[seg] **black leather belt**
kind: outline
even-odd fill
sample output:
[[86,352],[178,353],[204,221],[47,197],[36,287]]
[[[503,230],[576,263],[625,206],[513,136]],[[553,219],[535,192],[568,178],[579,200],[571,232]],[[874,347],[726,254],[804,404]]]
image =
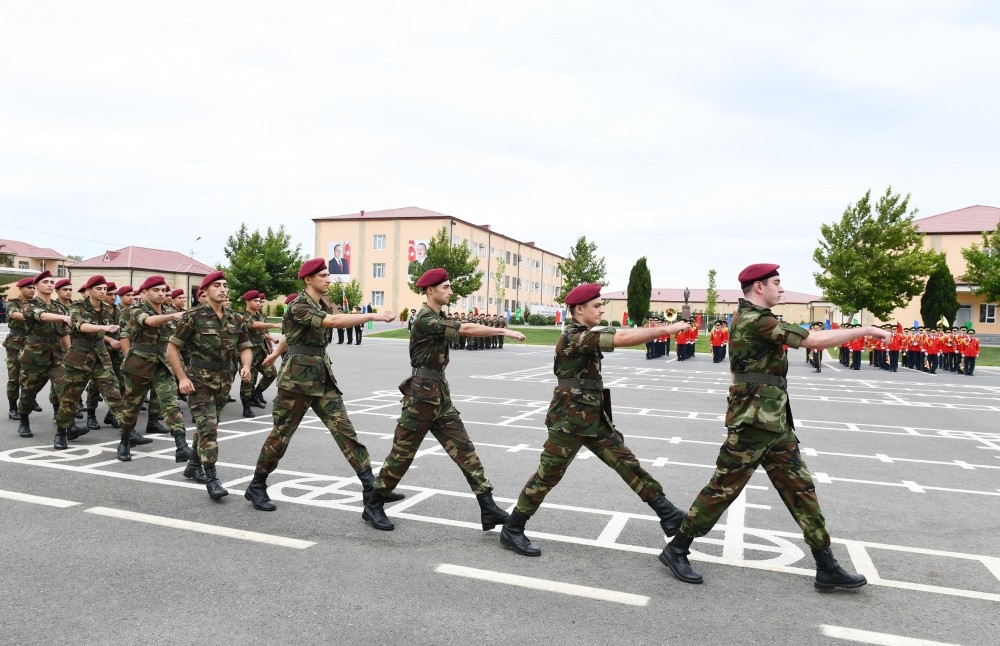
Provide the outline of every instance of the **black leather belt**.
[[757,383],[775,386],[782,389],[787,389],[787,382],[786,378],[762,373],[734,373],[734,381],[737,383]]
[[196,358],[193,358],[188,362],[191,367],[204,369],[214,371],[220,371],[224,368],[223,363],[219,362],[213,362],[201,360]]
[[89,348],[93,349],[104,343],[102,342],[96,342],[83,339],[75,338],[72,341],[72,346],[78,347]]
[[596,380],[573,378],[558,379],[558,386],[561,387],[576,388],[588,390],[603,390],[603,380]]
[[412,368],[412,376],[417,377],[422,377],[438,381],[445,381],[445,372],[437,371],[426,368]]
[[130,349],[148,353],[165,354],[167,349],[167,344],[164,344],[157,346],[139,343],[132,343]]
[[26,337],[27,335],[24,330],[16,329],[10,329],[8,333],[8,337]]
[[326,347],[321,347],[298,345],[289,345],[287,351],[290,354],[296,354],[312,356],[324,356],[326,353]]

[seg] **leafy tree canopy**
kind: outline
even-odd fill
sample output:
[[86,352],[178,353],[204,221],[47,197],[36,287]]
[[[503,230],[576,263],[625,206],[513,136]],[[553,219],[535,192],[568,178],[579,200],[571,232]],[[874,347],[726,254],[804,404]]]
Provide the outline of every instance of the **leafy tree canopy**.
[[993,302],[1000,300],[1000,228],[992,232],[983,232],[982,246],[974,244],[961,252],[967,263],[966,273],[962,276],[962,280],[973,286],[972,290],[974,294],[985,296],[986,300]]
[[585,236],[581,236],[570,250],[565,260],[558,265],[563,278],[563,284],[555,299],[558,303],[564,303],[566,294],[575,287],[584,283],[596,283],[602,286],[608,286],[605,258],[596,256],[597,248],[596,243],[589,243]]
[[264,234],[259,231],[249,232],[244,223],[234,235],[229,236],[224,250],[229,266],[218,266],[220,270],[225,271],[230,290],[230,300],[235,303],[240,301],[242,294],[251,289],[261,291],[271,298],[297,291],[297,272],[303,261],[300,245],[290,249],[290,236],[281,225],[276,232],[270,226]]
[[633,323],[640,324],[648,317],[651,297],[651,276],[647,264],[647,259],[644,255],[637,261],[631,270],[627,290],[627,297],[628,315]]
[[[460,297],[467,296],[477,291],[482,286],[483,274],[478,268],[478,260],[473,256],[470,248],[465,245],[452,245],[446,228],[442,227],[429,242],[426,255],[428,267],[437,268],[443,268],[448,273],[453,293],[451,303],[457,302]],[[416,277],[411,277],[409,284],[410,289],[418,294],[423,294],[423,290],[415,286]]]

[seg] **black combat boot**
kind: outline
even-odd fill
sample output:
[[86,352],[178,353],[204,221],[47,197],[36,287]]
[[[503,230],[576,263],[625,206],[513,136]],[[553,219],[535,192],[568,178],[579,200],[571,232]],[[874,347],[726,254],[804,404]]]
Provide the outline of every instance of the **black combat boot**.
[[251,399],[253,400],[255,399],[259,405],[262,409],[267,403],[263,396],[263,391],[259,388],[254,388]]
[[245,418],[254,418],[255,416],[251,408],[249,399],[240,399],[243,407],[242,416]]
[[33,412],[42,412],[42,407],[38,405],[37,401],[36,403],[33,404],[33,409],[32,407]]
[[385,499],[373,488],[368,498],[364,503],[364,510],[362,515],[362,519],[370,523],[374,529],[384,531],[390,531],[394,530],[394,525],[384,512]]
[[75,421],[71,421],[69,425],[66,430],[68,439],[71,441],[78,439],[80,437],[89,433],[90,429],[86,427],[78,427],[75,423]]
[[61,429],[57,428],[54,438],[53,447],[56,450],[64,450],[68,449],[67,430],[64,428]]
[[[363,499],[366,503],[369,500],[371,493],[374,489],[374,478],[371,467],[357,473],[363,487]],[[382,494],[382,500],[387,503],[399,501],[405,498],[405,494],[393,491],[388,493]],[[368,521],[368,519],[363,511],[363,520]]]
[[120,442],[117,448],[117,460],[125,462],[131,461],[131,444],[129,440],[129,436],[127,434],[121,436]]
[[174,436],[175,444],[176,445],[175,458],[176,463],[188,462],[193,458],[194,454],[193,450],[188,446],[184,433],[180,433]]
[[99,430],[101,427],[96,418],[96,409],[87,409],[87,419],[86,423],[88,430]]
[[197,483],[202,484],[206,484],[208,479],[200,462],[196,451],[192,451],[193,455],[192,459],[189,460],[183,474],[185,478],[192,479]]
[[245,491],[244,497],[249,501],[255,509],[262,511],[272,511],[276,510],[276,505],[272,502],[267,493],[267,488],[266,481],[267,475],[255,471],[252,481]]
[[689,548],[694,539],[678,532],[660,554],[659,560],[672,571],[675,577],[684,582],[694,584],[699,584],[703,582],[703,577],[692,568],[688,559]]
[[161,418],[157,417],[150,417],[147,421],[145,432],[148,434],[166,434],[170,433],[170,429],[164,424]]
[[866,585],[867,581],[863,575],[851,574],[845,571],[839,564],[832,553],[832,549],[828,546],[822,550],[812,549],[812,553],[817,565],[817,572],[814,584],[816,589],[822,591],[831,591],[837,588],[846,589],[856,589]]
[[29,438],[34,437],[30,427],[29,418],[30,413],[19,414],[19,420],[18,433],[21,438]]
[[508,513],[496,506],[490,491],[486,493],[479,494],[475,495],[479,503],[481,511],[481,522],[483,531],[487,531],[491,530],[497,525],[502,525],[506,523],[509,518]]
[[20,414],[18,413],[16,400],[9,400],[9,419],[16,421],[20,419]]
[[147,438],[143,436],[134,429],[129,433],[129,439],[131,446],[136,446],[141,445],[148,444],[152,442],[152,438]]
[[120,427],[119,423],[114,417],[109,410],[102,422],[116,429]]
[[204,471],[208,480],[206,486],[209,495],[212,500],[218,500],[228,495],[228,491],[223,487],[217,476],[215,464],[203,465]]
[[677,533],[686,515],[686,513],[676,508],[662,493],[646,503],[657,513],[660,520],[661,527],[665,535],[669,537],[673,536]]
[[525,525],[529,517],[515,509],[504,524],[503,528],[500,534],[500,542],[503,547],[510,549],[521,555],[532,557],[540,556],[541,550],[532,544],[528,538],[524,533]]

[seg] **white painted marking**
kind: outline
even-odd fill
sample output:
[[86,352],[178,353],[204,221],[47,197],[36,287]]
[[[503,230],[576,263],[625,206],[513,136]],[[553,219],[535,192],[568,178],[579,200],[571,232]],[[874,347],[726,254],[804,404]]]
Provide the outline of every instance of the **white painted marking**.
[[0,498],[17,501],[60,508],[66,508],[82,504],[77,502],[60,499],[39,496],[17,492],[4,490],[0,490]]
[[616,513],[611,515],[604,529],[596,540],[601,543],[616,543],[619,536],[629,520],[631,516],[626,514]]
[[846,546],[852,562],[857,573],[864,575],[870,582],[876,582],[882,580],[871,557],[864,545],[854,542],[848,542]]
[[314,546],[314,542],[255,532],[199,523],[177,519],[101,507],[93,507],[84,511],[98,515],[202,533],[213,535],[298,549],[304,549]]
[[568,595],[635,606],[648,606],[649,597],[616,591],[573,584],[543,579],[516,575],[449,564],[440,564],[434,568],[434,572],[467,578],[486,581]]
[[886,633],[882,633],[829,625],[818,625],[824,636],[864,643],[885,646],[959,646],[955,644],[905,637]]
[[746,494],[744,490],[728,508],[723,545],[723,559],[728,562],[739,562],[744,560],[745,527]]

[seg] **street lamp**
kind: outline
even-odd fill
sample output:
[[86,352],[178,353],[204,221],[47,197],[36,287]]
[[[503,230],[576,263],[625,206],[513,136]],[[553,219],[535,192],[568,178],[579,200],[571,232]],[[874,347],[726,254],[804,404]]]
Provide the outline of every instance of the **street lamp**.
[[[194,267],[189,267],[187,278],[187,299],[189,302],[189,306],[194,306],[198,300],[191,294],[191,272]],[[190,258],[194,261],[194,244],[203,238],[199,236],[192,241],[191,246]]]
[[194,258],[194,247],[195,243],[201,240],[201,236],[197,236],[199,237],[195,238],[191,245],[191,249],[190,256],[193,260]]

